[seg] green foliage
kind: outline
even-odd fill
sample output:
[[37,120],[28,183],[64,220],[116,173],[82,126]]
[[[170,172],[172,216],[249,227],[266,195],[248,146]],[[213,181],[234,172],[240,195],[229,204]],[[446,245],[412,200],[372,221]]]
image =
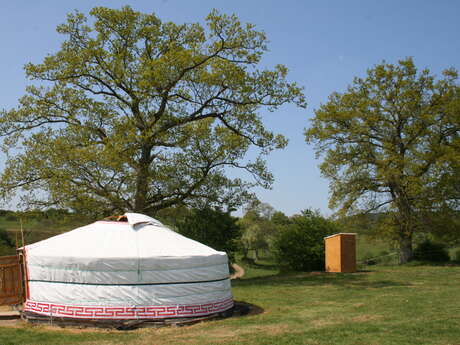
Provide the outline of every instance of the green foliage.
[[10,215],[14,215],[16,213],[13,211],[8,210],[0,209],[0,217],[5,217]]
[[283,212],[279,211],[275,211],[271,217],[271,219],[270,219],[273,224],[277,226],[281,226],[288,225],[290,222],[289,217],[284,214]]
[[316,212],[305,210],[299,215],[294,216],[290,218],[290,224],[279,233],[274,242],[275,256],[280,266],[291,270],[300,271],[324,270],[324,237],[335,233],[340,232],[338,226],[333,222],[323,217]]
[[365,252],[361,257],[362,262],[366,265],[373,265],[377,264],[377,260],[374,258],[376,257],[373,253],[369,252]]
[[[214,10],[205,19],[206,25],[163,22],[154,14],[143,14],[127,6],[120,9],[96,7],[90,11],[91,19],[77,11],[68,15],[66,22],[56,29],[64,38],[60,51],[47,56],[42,63],[25,65],[26,76],[36,82],[19,101],[19,107],[0,113],[0,136],[4,136],[3,146],[9,153],[5,168],[0,178],[0,195],[11,200],[15,191],[22,190],[22,202],[31,207],[58,207],[99,215],[132,210],[145,213],[154,213],[161,209],[184,203],[196,207],[206,205],[240,205],[251,197],[250,188],[256,186],[269,187],[274,179],[265,165],[265,156],[273,150],[284,148],[288,142],[285,138],[265,129],[259,113],[262,108],[273,112],[281,105],[292,102],[304,108],[305,103],[301,88],[286,80],[287,68],[280,64],[269,70],[258,66],[267,48],[265,35],[250,24],[242,24],[235,15],[220,14]],[[250,179],[230,178],[226,172],[231,169],[244,169]],[[247,159],[246,152],[252,147],[257,153],[252,161]]]
[[80,214],[72,214],[65,210],[48,209],[44,211],[35,210],[27,211],[5,211],[0,218],[0,228],[6,229],[10,240],[9,244],[3,246],[3,250],[8,252],[8,254],[14,254],[15,250],[15,240],[17,235],[20,247],[22,237],[20,230],[22,225],[24,240],[24,244],[31,244],[84,225],[95,220],[85,217]]
[[8,232],[0,227],[0,256],[7,255],[14,255],[16,250],[15,245]]
[[317,109],[311,125],[305,132],[307,143],[315,143],[317,155],[325,157],[320,166],[322,175],[331,181],[330,208],[336,208],[341,215],[378,210],[386,215],[380,225],[391,238],[400,241],[401,262],[407,262],[412,254],[412,239],[415,232],[423,229],[423,221],[430,213],[445,209],[457,209],[460,194],[457,190],[460,158],[460,90],[457,80],[457,71],[446,70],[442,79],[436,80],[428,70],[417,71],[412,59],[408,58],[394,65],[382,63],[368,70],[365,78],[356,78],[344,93],[333,93],[327,102]]
[[177,223],[183,220],[186,216],[190,215],[191,210],[183,205],[175,205],[175,206],[159,210],[152,215],[153,216],[164,224],[170,227],[175,229],[177,227]]
[[178,232],[185,236],[207,245],[217,250],[226,252],[231,262],[233,262],[237,247],[237,241],[240,235],[240,228],[237,223],[237,218],[233,217],[228,213],[218,209],[206,208],[201,209],[194,209],[181,220],[177,224]]
[[429,240],[425,240],[425,241],[421,243],[415,248],[414,253],[413,259],[416,260],[426,262],[446,262],[450,260],[450,257],[445,245],[441,243],[436,243]]
[[460,249],[459,249],[455,251],[454,256],[454,261],[458,262],[459,264],[460,262]]
[[14,214],[8,214],[5,218],[5,220],[10,221],[18,221],[18,217]]
[[420,227],[422,232],[430,235],[436,242],[447,243],[451,246],[456,245],[460,245],[460,214],[457,208],[443,207],[436,212],[426,212],[423,216],[422,223]]
[[0,229],[0,243],[1,243],[10,247],[14,247],[15,245],[13,241],[9,235],[7,231],[1,228]]
[[255,260],[259,259],[259,252],[269,250],[276,235],[279,229],[279,228],[272,220],[272,218],[276,213],[277,217],[282,217],[280,214],[287,218],[285,215],[280,212],[275,212],[274,208],[268,204],[255,201],[248,208],[244,216],[238,221],[242,229],[242,235],[239,244],[244,257],[247,261],[250,250],[255,252]]

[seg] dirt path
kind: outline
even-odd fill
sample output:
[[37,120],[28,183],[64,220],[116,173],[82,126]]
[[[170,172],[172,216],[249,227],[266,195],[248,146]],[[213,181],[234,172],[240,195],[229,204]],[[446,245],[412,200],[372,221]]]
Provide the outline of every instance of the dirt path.
[[236,279],[240,278],[244,276],[245,272],[244,268],[234,263],[231,263],[232,266],[235,271],[230,277],[230,279]]
[[9,306],[0,306],[0,327],[19,327],[21,323],[20,316],[19,312],[14,310]]

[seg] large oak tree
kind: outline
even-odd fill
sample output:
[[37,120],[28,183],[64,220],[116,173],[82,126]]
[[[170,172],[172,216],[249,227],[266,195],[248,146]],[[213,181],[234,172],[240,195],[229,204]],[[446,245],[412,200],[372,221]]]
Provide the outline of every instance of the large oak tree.
[[439,216],[440,212],[458,209],[458,184],[460,117],[460,91],[457,81],[457,73],[453,70],[445,70],[443,79],[437,79],[427,70],[417,71],[412,59],[408,58],[395,65],[383,63],[368,70],[366,78],[356,78],[344,93],[333,93],[327,102],[317,109],[310,128],[306,130],[306,142],[316,144],[317,155],[325,157],[320,167],[323,175],[330,180],[330,206],[337,209],[343,214],[378,211],[386,215],[386,225],[393,238],[399,241],[401,264],[412,258],[412,242],[414,233],[424,228],[425,223],[430,216]]
[[[0,118],[0,135],[4,136],[3,147],[9,154],[0,182],[0,193],[9,199],[19,189],[24,201],[30,206],[56,206],[96,212],[130,210],[152,213],[175,204],[237,204],[243,201],[251,186],[258,185],[269,187],[273,177],[266,169],[264,156],[274,149],[283,148],[287,143],[286,139],[265,129],[259,113],[262,107],[272,111],[288,101],[305,106],[302,89],[286,80],[287,69],[281,64],[269,70],[258,67],[266,49],[266,36],[249,24],[242,25],[236,16],[222,15],[213,10],[206,18],[206,25],[163,22],[153,14],[143,14],[124,6],[121,10],[98,7],[90,11],[91,21],[78,11],[69,15],[65,24],[58,26],[57,31],[65,36],[60,51],[46,57],[42,63],[25,65],[26,76],[37,83],[28,87],[17,108],[3,111]],[[229,178],[228,168],[245,169],[253,179]],[[259,149],[252,160],[247,160],[247,152],[252,146]]]

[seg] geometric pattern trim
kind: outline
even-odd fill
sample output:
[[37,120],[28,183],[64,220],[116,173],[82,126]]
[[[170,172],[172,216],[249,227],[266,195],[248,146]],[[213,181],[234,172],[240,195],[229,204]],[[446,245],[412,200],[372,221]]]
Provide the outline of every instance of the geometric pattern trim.
[[224,311],[234,306],[232,297],[227,299],[204,304],[185,305],[149,306],[136,306],[132,307],[116,306],[79,306],[40,302],[27,300],[23,310],[47,316],[86,319],[159,319],[179,317],[189,317],[206,315]]

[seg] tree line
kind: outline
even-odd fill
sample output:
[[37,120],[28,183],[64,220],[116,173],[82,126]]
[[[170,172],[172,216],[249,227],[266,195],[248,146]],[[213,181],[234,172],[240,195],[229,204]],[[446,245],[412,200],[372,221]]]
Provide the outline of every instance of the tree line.
[[[323,271],[325,266],[324,262],[325,254],[324,237],[344,231],[352,231],[358,233],[358,239],[362,236],[367,245],[373,245],[373,240],[386,235],[377,233],[374,229],[384,220],[385,215],[357,216],[336,219],[324,217],[317,211],[306,209],[295,215],[287,216],[266,203],[255,201],[246,208],[244,214],[240,217],[233,216],[230,211],[212,207],[192,208],[184,206],[164,209],[156,215],[166,226],[183,235],[220,251],[226,252],[231,263],[239,262],[247,266],[276,265],[280,270],[295,271]],[[17,245],[21,246],[22,235],[27,245],[86,224],[92,219],[82,219],[80,215],[70,213],[66,210],[51,209],[44,211],[37,210],[24,212],[0,210],[0,255],[13,255]],[[460,260],[460,250],[451,258],[446,248],[450,246],[459,245],[460,241],[451,242],[428,231],[417,235],[414,259],[424,262],[446,262],[450,260]],[[365,250],[358,245],[360,263],[370,265],[378,263],[373,254],[370,258]],[[23,233],[18,232],[19,222],[23,225]],[[389,254],[386,250],[383,254]]]
[[[339,231],[339,226],[334,222],[323,217],[317,212],[306,210],[297,215],[289,217],[265,203],[253,202],[246,210],[244,216],[240,217],[232,216],[230,212],[215,207],[191,208],[184,206],[165,209],[157,214],[158,219],[178,233],[207,245],[217,250],[226,252],[231,262],[242,261],[246,264],[255,264],[261,259],[268,259],[277,263],[282,269],[293,270],[324,270],[324,237]],[[42,233],[38,230],[29,228],[34,226],[40,228],[42,224],[46,225],[48,220],[65,224],[69,227],[74,226],[76,219],[82,221],[78,214],[72,214],[65,210],[53,210],[39,211],[18,212],[6,210],[0,210],[0,221],[7,224],[19,224],[20,219],[25,225],[25,233],[27,245],[57,234],[48,232]],[[13,255],[16,249],[15,238],[16,233],[0,228],[0,255]]]

